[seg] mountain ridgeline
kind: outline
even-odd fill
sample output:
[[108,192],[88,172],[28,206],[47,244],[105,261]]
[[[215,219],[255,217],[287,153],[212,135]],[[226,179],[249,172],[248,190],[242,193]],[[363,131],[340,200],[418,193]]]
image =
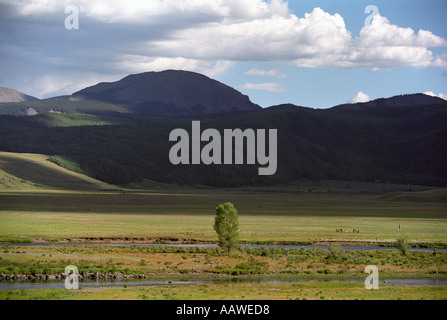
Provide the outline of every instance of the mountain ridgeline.
[[[24,104],[5,104],[9,115],[0,116],[0,151],[49,154],[52,160],[62,166],[112,184],[127,184],[147,179],[167,183],[229,187],[248,185],[276,185],[304,179],[405,183],[447,187],[447,102],[441,99],[420,94],[400,96],[358,104],[343,105],[328,109],[313,109],[287,104],[263,109],[235,90],[201,75],[179,70],[129,76],[115,83],[105,83],[79,91],[71,96],[48,99],[53,105],[41,100]],[[277,173],[271,176],[258,176],[258,165],[172,165],[169,160],[169,150],[176,143],[168,141],[170,132],[178,127],[190,132],[192,120],[200,120],[202,131],[212,127],[222,133],[224,129],[278,129]],[[21,110],[32,107],[36,110],[48,110],[32,117],[16,117],[11,110],[14,105]],[[65,112],[58,108],[55,102],[68,106]]]
[[82,90],[73,94],[72,98],[81,100],[83,99],[96,100],[119,105],[125,105],[129,112],[136,114],[168,116],[189,116],[236,111],[247,111],[261,108],[252,103],[249,98],[232,88],[198,73],[183,71],[168,70],[161,72],[150,72],[128,76],[118,82],[108,83],[102,83]]
[[84,89],[74,93],[70,96],[64,96],[36,101],[28,99],[10,101],[15,103],[6,103],[0,106],[0,115],[33,115],[50,112],[55,113],[81,113],[99,115],[121,114],[126,113],[144,115],[165,116],[176,117],[240,111],[248,111],[260,109],[261,107],[251,102],[249,98],[238,91],[222,83],[197,73],[185,71],[168,70],[160,72],[152,72],[130,75],[116,82],[102,83]]

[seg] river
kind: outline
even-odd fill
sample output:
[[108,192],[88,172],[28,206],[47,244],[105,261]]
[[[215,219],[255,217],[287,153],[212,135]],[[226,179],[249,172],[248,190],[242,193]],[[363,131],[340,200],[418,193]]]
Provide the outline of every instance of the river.
[[[236,283],[269,284],[280,284],[301,283],[310,281],[329,282],[337,282],[364,283],[365,278],[351,278],[347,277],[333,278],[313,277],[309,278],[299,277],[284,277],[280,278],[270,277],[263,278],[260,277],[256,278],[243,278],[221,279],[199,279],[195,280],[189,279],[173,279],[163,278],[139,280],[85,280],[79,281],[79,286],[84,288],[89,287],[97,288],[104,287],[146,287],[166,285],[175,286],[186,285],[221,284]],[[65,284],[64,280],[44,281],[27,281],[4,281],[0,282],[0,290],[16,290],[39,289],[65,289]],[[379,285],[382,286],[447,286],[447,279],[423,278],[380,278]]]
[[[141,244],[119,243],[58,243],[3,243],[0,245],[15,246],[85,246],[119,246],[128,247],[132,246],[145,247],[180,247],[189,248],[193,247],[204,248],[216,248],[218,244]],[[267,248],[302,249],[327,249],[330,247],[328,246],[294,245],[270,245],[248,244],[241,244],[242,248],[248,247],[253,248],[267,247]],[[342,249],[347,250],[392,250],[396,251],[399,250],[395,247],[365,246],[341,246]],[[409,251],[422,252],[433,252],[435,248],[410,248]],[[443,248],[441,249],[435,249],[439,252],[447,252],[447,249]]]

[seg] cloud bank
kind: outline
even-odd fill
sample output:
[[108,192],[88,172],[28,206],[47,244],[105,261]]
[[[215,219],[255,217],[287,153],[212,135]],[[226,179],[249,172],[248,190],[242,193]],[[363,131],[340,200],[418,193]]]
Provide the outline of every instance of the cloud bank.
[[[18,53],[31,61],[45,61],[47,87],[41,89],[45,94],[56,93],[69,89],[71,84],[49,79],[53,70],[55,75],[62,69],[73,69],[73,78],[81,78],[85,72],[113,75],[164,69],[184,69],[200,72],[210,76],[221,74],[237,63],[248,61],[282,63],[304,68],[331,68],[342,69],[357,68],[386,69],[398,67],[447,67],[446,56],[437,56],[430,48],[447,47],[447,40],[426,30],[417,31],[392,24],[387,18],[377,15],[369,26],[364,26],[357,37],[353,37],[340,14],[331,14],[318,7],[301,16],[292,13],[287,1],[275,0],[268,2],[257,0],[137,0],[129,1],[111,0],[107,1],[95,0],[33,0],[0,0],[0,26],[18,41],[13,43],[4,36],[0,38],[4,44],[0,50],[0,56],[6,65]],[[68,31],[64,28],[65,9],[66,5],[77,5],[80,12],[80,30]],[[246,74],[279,77],[286,77],[273,69],[265,71],[252,69]],[[280,91],[286,90],[272,83],[257,85],[264,90]]]

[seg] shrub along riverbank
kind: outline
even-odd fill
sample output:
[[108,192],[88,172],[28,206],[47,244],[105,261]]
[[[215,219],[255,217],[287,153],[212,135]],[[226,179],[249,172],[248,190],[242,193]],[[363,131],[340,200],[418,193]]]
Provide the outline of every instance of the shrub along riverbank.
[[119,275],[123,277],[168,276],[188,275],[188,277],[217,276],[249,276],[253,275],[274,276],[301,276],[305,277],[322,276],[339,277],[354,276],[365,277],[364,268],[368,265],[377,265],[382,276],[394,276],[443,277],[447,276],[447,252],[409,252],[405,255],[397,251],[363,250],[352,251],[343,249],[333,244],[329,249],[294,249],[272,248],[242,248],[229,255],[224,254],[219,248],[177,247],[146,247],[70,246],[58,247],[0,246],[0,272],[11,279],[11,275],[34,276],[50,275],[62,275],[66,266],[75,265],[81,274],[88,274],[100,277]]

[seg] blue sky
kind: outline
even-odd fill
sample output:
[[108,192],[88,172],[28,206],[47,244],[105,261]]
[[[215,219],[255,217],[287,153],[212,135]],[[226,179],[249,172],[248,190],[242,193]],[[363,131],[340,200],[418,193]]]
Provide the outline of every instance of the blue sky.
[[[250,97],[252,101],[264,107],[284,103],[319,108],[331,107],[338,104],[420,92],[447,98],[447,26],[445,15],[447,4],[445,0],[342,1],[326,0],[293,1],[231,0],[136,0],[122,1],[80,0],[76,1],[62,0],[0,0],[0,86],[12,88],[40,98],[70,94],[85,87],[104,81],[116,81],[129,74],[168,69],[180,69],[200,72],[235,88]],[[65,11],[71,4],[79,13],[79,29],[66,29],[66,22],[73,23],[73,10]],[[376,6],[378,14],[369,24],[364,21],[375,11],[364,13],[368,5]]]

